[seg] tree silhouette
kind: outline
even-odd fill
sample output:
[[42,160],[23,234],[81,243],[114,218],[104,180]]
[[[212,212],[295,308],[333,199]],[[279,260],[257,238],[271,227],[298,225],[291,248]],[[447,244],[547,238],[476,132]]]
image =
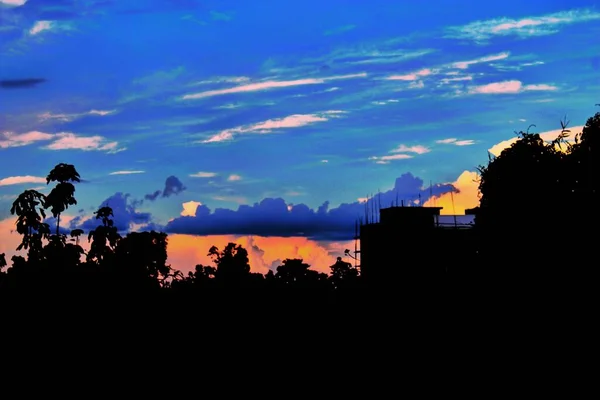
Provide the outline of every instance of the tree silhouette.
[[275,275],[275,278],[284,284],[288,285],[301,286],[316,285],[317,283],[326,281],[327,275],[310,269],[310,265],[306,263],[301,259],[285,259],[280,266],[277,267],[277,271]]
[[60,163],[51,170],[46,179],[47,183],[48,184],[55,181],[59,183],[51,190],[50,194],[46,197],[45,208],[50,208],[53,215],[57,220],[56,235],[59,235],[60,215],[63,212],[71,205],[76,205],[78,201],[74,198],[75,188],[72,182],[80,182],[80,176],[73,165],[62,163]]
[[134,232],[127,234],[127,236],[118,241],[115,251],[115,257],[120,268],[119,273],[123,273],[130,277],[134,281],[141,281],[148,280],[163,285],[168,279],[178,275],[178,271],[173,271],[167,263],[167,234],[154,231],[149,232]]
[[43,248],[42,239],[46,239],[50,233],[48,224],[43,222],[46,216],[43,208],[45,204],[46,199],[45,195],[35,190],[26,190],[17,197],[13,204],[10,211],[12,215],[18,215],[16,224],[17,232],[23,236],[21,243],[17,248],[17,250],[23,249],[28,250],[28,257],[31,262],[40,260]]
[[356,281],[359,275],[357,268],[354,268],[351,263],[344,262],[341,257],[337,257],[336,263],[330,266],[331,274],[329,278],[333,284],[335,288],[339,288],[345,284],[350,284]]
[[105,206],[94,212],[96,219],[100,219],[103,224],[88,233],[88,242],[91,242],[90,250],[87,255],[87,261],[102,264],[105,259],[113,255],[118,242],[121,238],[116,227],[111,217],[114,217],[112,208]]
[[233,243],[228,243],[225,248],[221,251],[215,246],[210,247],[208,254],[212,259],[217,268],[215,273],[217,278],[222,281],[229,282],[238,282],[242,281],[249,276],[250,268],[248,254],[247,250],[240,245]]

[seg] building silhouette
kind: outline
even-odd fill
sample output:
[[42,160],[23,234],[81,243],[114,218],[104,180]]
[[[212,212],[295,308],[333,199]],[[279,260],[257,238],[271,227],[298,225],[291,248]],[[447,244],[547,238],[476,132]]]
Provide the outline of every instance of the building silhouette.
[[450,216],[449,222],[443,222],[440,213],[443,207],[394,206],[381,209],[378,221],[361,224],[358,238],[360,242],[360,267],[363,278],[370,281],[398,279],[419,276],[443,276],[449,273],[458,274],[466,271],[474,265],[477,249],[475,232],[472,224],[459,223],[457,216]]

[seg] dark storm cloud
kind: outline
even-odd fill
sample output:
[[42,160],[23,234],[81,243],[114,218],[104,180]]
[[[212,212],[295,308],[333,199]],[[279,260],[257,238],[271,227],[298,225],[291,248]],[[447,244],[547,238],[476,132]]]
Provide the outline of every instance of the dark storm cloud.
[[7,89],[11,89],[30,88],[35,86],[46,81],[45,79],[39,78],[28,78],[26,79],[18,79],[0,80],[0,88]]
[[[130,195],[117,192],[101,203],[99,207],[107,206],[112,208],[114,216],[114,224],[120,232],[125,232],[129,230],[132,224],[149,224],[152,218],[150,213],[137,212],[134,207],[135,201],[130,200]],[[70,229],[80,228],[87,232],[101,225],[101,220],[94,218],[82,222],[83,216],[76,216],[69,224]]]
[[179,179],[175,176],[169,176],[165,182],[165,186],[163,190],[157,190],[153,193],[147,194],[143,197],[147,200],[152,201],[156,200],[160,196],[165,197],[169,197],[172,195],[176,195],[186,190],[187,189]]
[[242,235],[277,236],[287,237],[302,236],[317,240],[349,240],[353,238],[355,225],[359,218],[364,217],[366,207],[377,206],[380,202],[382,208],[387,207],[398,200],[417,200],[426,201],[431,195],[435,196],[457,190],[450,184],[433,186],[432,188],[423,188],[423,181],[409,173],[396,179],[394,188],[377,196],[366,203],[354,202],[329,209],[329,202],[325,202],[315,210],[303,204],[293,205],[290,210],[283,198],[267,198],[253,205],[242,205],[236,210],[217,208],[213,212],[205,205],[198,206],[194,217],[178,217],[167,224],[165,230],[169,233],[176,233],[202,235],[237,234]]

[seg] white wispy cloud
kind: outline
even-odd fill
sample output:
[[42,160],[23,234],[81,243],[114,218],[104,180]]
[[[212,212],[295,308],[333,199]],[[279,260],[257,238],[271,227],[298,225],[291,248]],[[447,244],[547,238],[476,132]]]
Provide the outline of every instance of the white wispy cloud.
[[372,100],[371,104],[378,105],[386,105],[392,103],[397,103],[400,101],[396,99],[387,99],[389,100],[373,101]]
[[145,171],[141,170],[120,170],[122,171],[117,171],[109,173],[109,175],[121,175],[138,174],[145,173]]
[[344,55],[346,57],[339,57],[348,59],[355,58],[362,58],[358,60],[347,61],[348,64],[353,64],[357,65],[366,64],[393,64],[402,62],[411,59],[422,57],[435,51],[434,49],[424,49],[420,50],[404,50],[386,51],[350,52]]
[[483,63],[488,63],[509,58],[510,52],[505,52],[501,53],[488,55],[473,59],[464,61],[459,61],[440,65],[433,67],[424,68],[411,72],[403,74],[396,74],[385,77],[384,80],[395,81],[403,81],[410,82],[408,89],[421,89],[425,87],[424,80],[430,79],[436,76],[442,75],[447,76],[439,81],[440,84],[448,84],[452,82],[469,81],[473,79],[472,75],[466,75],[464,72],[456,70],[466,70],[472,65]]
[[508,58],[511,54],[508,52],[502,52],[502,53],[486,56],[466,61],[462,61],[451,63],[449,67],[461,69],[466,69],[470,66],[475,64],[486,63],[502,60]]
[[422,145],[408,146],[402,144],[397,147],[391,150],[389,155],[379,156],[373,156],[368,159],[371,160],[378,164],[388,164],[392,161],[399,160],[410,159],[414,157],[413,153],[414,154],[421,155],[430,152],[430,149]]
[[37,116],[41,121],[54,120],[64,122],[69,122],[74,120],[74,119],[86,116],[106,116],[112,114],[116,112],[116,110],[97,110],[93,109],[87,112],[77,113],[72,113],[68,114],[66,113],[62,113],[54,114],[50,112],[45,112]]
[[184,95],[181,99],[185,100],[198,99],[227,94],[250,92],[297,86],[320,84],[335,80],[358,78],[366,77],[367,73],[362,73],[334,76],[319,78],[310,78],[293,80],[279,81],[272,80],[241,85],[229,88],[213,90]]
[[454,82],[468,81],[472,81],[473,79],[474,78],[470,75],[466,75],[466,76],[453,77],[449,78],[444,78],[440,80],[440,83],[446,84]]
[[347,112],[339,110],[331,110],[313,114],[296,114],[281,118],[271,119],[258,123],[224,130],[214,135],[207,139],[201,141],[201,143],[214,143],[232,140],[236,134],[241,134],[253,133],[264,134],[270,133],[276,130],[291,128],[296,128],[314,124],[314,123],[327,121],[332,118],[338,118]]
[[213,172],[205,172],[201,171],[193,174],[188,175],[191,177],[200,178],[211,178],[217,176],[217,173]]
[[27,0],[0,0],[0,4],[3,4],[9,6],[21,6],[25,4],[26,4]]
[[27,175],[28,176],[14,176],[0,179],[0,186],[4,186],[20,184],[39,183],[46,183],[46,178]]
[[205,85],[209,84],[228,83],[241,83],[250,81],[250,78],[245,76],[240,76],[238,77],[215,77],[205,80],[193,83],[195,84],[193,85]]
[[446,139],[437,140],[436,143],[439,144],[447,144],[459,146],[466,146],[475,144],[475,140],[459,140],[456,138],[448,138]]
[[390,153],[407,153],[424,154],[430,152],[430,149],[422,145],[408,146],[402,144],[397,147],[391,150]]
[[103,137],[98,135],[94,136],[79,136],[73,133],[67,132],[63,132],[54,135],[55,141],[49,145],[44,147],[45,149],[54,150],[71,150],[96,151],[105,151],[109,153],[116,153],[125,150],[125,148],[118,148],[118,142],[114,141],[108,141]]
[[565,11],[539,16],[531,16],[518,19],[508,18],[499,18],[482,21],[477,21],[461,26],[457,26],[448,28],[446,38],[468,39],[481,44],[487,43],[492,38],[496,36],[517,36],[523,38],[553,34],[558,32],[560,28],[568,25],[600,19],[600,12],[583,9],[574,9],[576,10]]
[[519,80],[511,80],[509,81],[496,82],[478,86],[473,86],[468,89],[468,94],[514,94],[529,91],[553,91],[558,90],[558,87],[546,84],[537,84],[523,85]]
[[227,180],[231,182],[234,181],[238,181],[242,179],[243,178],[239,175],[235,174],[231,174],[228,178]]
[[0,133],[0,148],[4,148],[17,147],[29,145],[39,141],[47,141],[53,139],[55,135],[51,134],[37,131],[32,131],[20,134],[16,134],[12,132],[4,132]]
[[415,72],[407,74],[401,75],[392,75],[385,78],[387,80],[392,80],[413,81],[418,80],[419,78],[431,75],[436,73],[439,71],[436,69],[425,68]]
[[490,65],[500,71],[520,71],[524,68],[535,66],[543,65],[546,64],[542,61],[534,61],[536,62],[531,62],[521,63],[514,65],[507,65],[499,63],[491,63]]
[[54,21],[36,21],[34,25],[29,31],[30,36],[31,35],[36,35],[44,31],[52,29]]
[[229,104],[222,104],[224,105],[214,107],[214,109],[233,109],[238,108],[242,106],[241,104],[231,103],[227,103]]
[[398,160],[409,159],[413,158],[413,156],[408,154],[393,154],[395,155],[377,156],[373,156],[368,159],[373,160],[378,164],[389,164],[390,161]]

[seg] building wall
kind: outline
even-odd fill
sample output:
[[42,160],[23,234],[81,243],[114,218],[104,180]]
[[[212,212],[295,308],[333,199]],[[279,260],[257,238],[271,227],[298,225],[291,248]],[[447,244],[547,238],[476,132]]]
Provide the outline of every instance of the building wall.
[[476,237],[472,229],[462,229],[444,228],[413,230],[403,230],[396,226],[388,226],[381,224],[362,225],[360,237],[361,271],[365,279],[393,279],[417,275],[439,275],[447,272],[460,273],[469,269],[474,265],[477,254]]

